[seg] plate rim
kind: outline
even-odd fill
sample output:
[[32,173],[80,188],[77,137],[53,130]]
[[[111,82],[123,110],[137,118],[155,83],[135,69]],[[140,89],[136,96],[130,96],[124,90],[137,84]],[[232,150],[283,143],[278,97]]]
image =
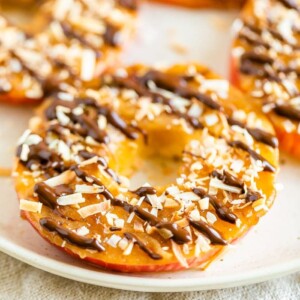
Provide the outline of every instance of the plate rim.
[[[209,290],[227,288],[253,284],[265,281],[298,272],[300,271],[300,258],[270,266],[235,275],[228,275],[220,280],[215,280],[214,277],[202,278],[204,279],[194,278],[166,279],[136,277],[126,276],[126,274],[113,274],[103,273],[100,269],[95,271],[82,268],[78,266],[73,266],[65,262],[59,262],[54,259],[46,257],[31,250],[26,249],[0,236],[0,251],[19,260],[32,266],[55,275],[89,284],[106,287],[131,291],[148,292],[179,292],[192,291]],[[93,276],[97,272],[97,277]]]

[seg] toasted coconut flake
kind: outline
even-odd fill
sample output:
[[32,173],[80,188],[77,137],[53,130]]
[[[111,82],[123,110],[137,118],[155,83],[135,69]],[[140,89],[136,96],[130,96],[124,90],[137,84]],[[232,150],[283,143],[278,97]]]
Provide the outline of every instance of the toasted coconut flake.
[[241,172],[244,166],[244,161],[239,159],[237,159],[233,161],[230,167],[233,172],[237,174]]
[[179,206],[179,204],[174,200],[170,198],[166,198],[165,202],[164,203],[164,207],[167,208],[174,208]]
[[199,161],[196,162],[191,165],[191,169],[192,171],[201,170],[203,169],[203,166],[201,162]]
[[58,144],[58,148],[57,150],[60,155],[61,153],[62,158],[66,161],[69,161],[71,158],[71,150],[68,146],[64,141],[59,141]]
[[156,208],[152,208],[150,212],[150,214],[151,214],[157,217],[158,215],[158,209]]
[[144,196],[140,198],[136,204],[137,206],[141,206],[141,205],[143,202],[145,198]]
[[25,143],[25,142],[27,138],[31,133],[31,131],[32,130],[29,129],[25,130],[21,137],[19,139],[17,143],[17,145],[21,145],[21,144]]
[[204,92],[208,91],[212,91],[216,93],[217,93],[217,95],[223,98],[227,98],[228,96],[229,87],[229,83],[227,80],[219,79],[209,79],[211,80],[206,80],[202,82],[202,84],[200,88],[200,90]]
[[98,126],[100,130],[105,130],[107,126],[107,120],[105,116],[101,115],[99,115],[98,120]]
[[195,221],[199,221],[200,219],[200,214],[198,210],[196,209],[195,209],[191,211],[190,214],[190,218],[194,220]]
[[86,218],[92,215],[100,213],[103,214],[107,212],[110,207],[110,201],[106,201],[96,204],[94,204],[83,207],[76,211],[80,214],[80,215],[82,218]]
[[75,188],[75,193],[90,194],[95,194],[100,193],[104,191],[104,187],[102,186],[98,186],[92,185],[94,186],[88,185],[84,185],[84,184],[82,185],[76,185]]
[[84,199],[81,193],[75,193],[73,194],[67,195],[59,197],[57,200],[58,205],[65,206],[77,204],[85,202],[85,197]]
[[30,149],[28,145],[27,144],[23,144],[22,147],[20,155],[20,159],[25,162],[28,160],[28,156],[30,152]]
[[163,228],[159,229],[157,229],[157,230],[161,236],[165,239],[169,239],[174,236],[173,235],[173,234],[170,230]]
[[217,221],[217,220],[216,216],[212,213],[211,212],[207,212],[206,217],[206,218],[208,222],[208,223],[213,224]]
[[77,229],[76,228],[76,233],[81,236],[85,236],[85,235],[89,234],[90,231],[89,230],[86,226],[83,226],[81,227]]
[[118,246],[121,250],[125,250],[128,246],[129,242],[127,238],[125,237],[123,238],[119,241]]
[[252,204],[253,209],[257,212],[258,211],[263,210],[267,211],[268,209],[267,205],[265,203],[265,199],[263,198],[261,199],[260,199],[256,201]]
[[114,234],[107,240],[107,244],[108,244],[113,247],[116,248],[118,244],[122,238],[119,236],[115,234]]
[[209,198],[207,197],[204,198],[199,200],[198,202],[201,210],[207,210],[209,207]]
[[205,122],[207,126],[213,126],[218,123],[219,119],[217,115],[215,114],[207,114],[209,115],[205,115]]
[[22,210],[37,213],[41,213],[42,208],[43,204],[39,202],[32,201],[23,199],[20,199],[20,203],[19,207],[21,211]]
[[66,125],[70,123],[71,122],[70,118],[65,114],[70,112],[70,109],[66,107],[62,106],[57,106],[56,108],[56,112],[57,118],[61,125],[65,126]]
[[144,232],[144,229],[143,224],[138,221],[135,221],[134,224],[134,230],[137,232]]
[[57,176],[51,178],[43,182],[46,184],[51,187],[54,187],[63,184],[68,184],[75,179],[76,176],[74,172],[69,170]]
[[183,255],[181,250],[180,246],[176,244],[173,240],[171,240],[172,248],[174,254],[177,259],[181,265],[181,266],[185,268],[189,268],[188,262],[187,261]]
[[176,198],[183,201],[195,201],[199,200],[199,196],[192,192],[186,192],[179,194]]
[[230,186],[223,183],[223,182],[216,178],[211,178],[210,183],[210,187],[223,190],[234,193],[239,194],[242,192],[242,189],[237,187]]
[[127,220],[127,223],[131,223],[135,215],[135,214],[133,211],[129,216]]
[[199,245],[202,252],[206,252],[210,250],[211,246],[210,248],[210,241],[205,237],[201,234],[199,234],[197,238],[196,243],[197,244]]
[[153,208],[162,209],[162,205],[160,201],[160,199],[161,198],[157,197],[157,195],[153,194],[155,195],[147,195],[147,197],[151,204]]
[[121,228],[121,230],[124,226],[125,222],[123,219],[116,219],[114,220],[114,224],[117,228]]
[[80,163],[79,166],[83,167],[88,165],[97,163],[98,161],[98,156],[95,156],[91,158]]
[[25,144],[29,145],[27,146],[39,144],[42,140],[42,139],[39,135],[35,134],[31,134],[31,132],[28,128],[28,130],[26,130],[18,141],[17,145]]
[[96,55],[94,51],[90,49],[84,49],[82,55],[81,72],[80,76],[83,81],[89,81],[93,78],[95,70],[96,64]]
[[178,187],[176,186],[171,186],[167,188],[166,191],[168,194],[174,197],[179,194],[180,194],[180,191]]
[[189,108],[188,115],[191,117],[198,118],[202,115],[203,111],[202,105],[201,107],[198,103],[193,103],[191,107]]
[[127,256],[131,254],[134,244],[134,243],[133,239],[132,242],[131,240],[123,253],[123,255]]

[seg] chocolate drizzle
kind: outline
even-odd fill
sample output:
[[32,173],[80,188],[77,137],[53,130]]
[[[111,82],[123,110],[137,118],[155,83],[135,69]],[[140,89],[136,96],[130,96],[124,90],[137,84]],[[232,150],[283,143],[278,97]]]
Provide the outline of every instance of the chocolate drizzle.
[[39,182],[41,183],[37,183],[34,188],[34,192],[37,193],[39,200],[42,203],[48,207],[52,208],[53,210],[57,204],[57,195],[54,189],[43,182]]
[[156,217],[145,210],[138,206],[134,206],[126,202],[122,201],[118,199],[111,199],[111,203],[112,205],[121,207],[129,213],[133,212],[139,217],[143,220],[148,222],[151,226],[154,226],[159,229],[165,229],[169,230],[174,235],[171,237],[176,243],[181,244],[187,243],[191,241],[191,237],[188,231],[180,227],[175,223],[163,222]]
[[162,259],[162,256],[154,252],[150,249],[148,248],[146,244],[142,241],[135,235],[131,233],[127,232],[123,234],[125,235],[125,237],[129,240],[131,240],[140,247],[141,250],[145,252],[148,256],[154,260],[158,260]]
[[73,193],[73,191],[68,185],[62,184],[55,187],[52,187],[43,182],[40,182],[36,184],[34,188],[34,192],[38,195],[39,201],[48,207],[52,208],[53,210],[57,205],[57,198],[64,195],[68,195]]
[[[73,166],[71,169],[72,170],[75,172],[76,176],[80,178],[82,180],[87,183],[91,183],[95,184],[99,186],[104,186],[102,182],[97,178],[88,174],[77,166]],[[111,201],[113,198],[113,196],[105,187],[104,190],[100,193],[103,194],[106,199],[110,199]]]
[[143,186],[133,191],[130,191],[133,193],[139,196],[140,197],[142,197],[148,195],[152,195],[156,194],[156,189],[150,186]]
[[[119,178],[115,172],[110,168],[109,169],[108,164],[106,160],[102,157],[98,157],[98,158],[97,162],[104,168],[105,172],[111,176],[113,180],[119,184],[121,183],[121,182]],[[89,152],[85,150],[82,150],[77,153],[81,156],[81,157],[87,160],[88,159],[92,158],[99,155]]]
[[263,66],[267,65],[271,65],[275,62],[274,61],[273,59],[266,55],[256,53],[252,51],[244,53],[241,57],[241,61],[240,70],[243,74],[252,75],[260,77],[266,77],[270,79],[274,79],[274,73],[270,73],[269,69],[268,69]]
[[[131,139],[137,139],[139,135],[137,129],[131,126],[127,125],[123,119],[115,112],[106,107],[100,106],[94,99],[90,98],[78,98],[71,102],[70,101],[54,100],[52,102],[46,110],[45,115],[48,120],[53,120],[57,118],[56,108],[59,106],[63,106],[72,110],[79,105],[84,105],[95,109],[98,115],[102,115],[106,117],[108,122],[113,126],[120,131],[127,137]],[[105,131],[99,129],[97,121],[90,116],[85,113],[77,115],[72,112],[67,114],[75,124],[80,124],[80,130],[74,126],[70,125],[69,124],[67,128],[74,132],[85,137],[90,136],[98,142],[101,143],[109,143],[109,138]]]
[[147,82],[141,77],[134,76],[124,77],[113,76],[113,83],[111,84],[121,87],[133,90],[140,96],[148,97],[152,99],[154,103],[160,103],[165,105],[170,108],[172,114],[177,116],[180,118],[184,118],[190,125],[196,129],[200,129],[203,128],[203,124],[199,122],[197,118],[192,117],[180,112],[172,103],[171,99],[167,98],[159,93],[157,92],[150,91],[147,86]]
[[184,78],[179,76],[164,73],[154,70],[149,71],[142,77],[140,79],[144,84],[150,80],[154,82],[157,86],[163,89],[173,92],[178,95],[184,98],[190,99],[194,98],[196,99],[208,107],[215,110],[221,110],[221,105],[210,97],[189,86]]
[[232,147],[240,149],[248,153],[254,160],[261,161],[264,171],[268,172],[272,172],[274,173],[276,172],[276,168],[262,156],[242,142],[240,141],[233,141],[227,143]]
[[[25,165],[27,168],[31,169],[31,166],[37,164],[41,165],[42,169],[46,169],[46,172],[50,172],[51,170],[52,169],[57,171],[60,172],[64,171],[66,167],[64,164],[63,160],[61,159],[59,155],[49,149],[45,142],[41,142],[38,144],[34,145],[30,145],[29,148],[28,158],[26,162],[21,161],[21,163]],[[17,150],[17,157],[20,157],[22,149],[22,145],[20,145]]]
[[299,7],[296,2],[295,0],[277,0],[280,2],[286,7],[290,9],[293,9],[298,11],[298,12],[300,11]]
[[244,124],[236,120],[231,117],[227,117],[228,122],[231,126],[235,125],[240,127],[246,129],[251,136],[257,141],[263,143],[272,147],[273,148],[277,148],[278,146],[278,141],[277,137],[272,134],[257,128],[254,128],[248,127]]
[[107,44],[110,46],[115,47],[120,46],[121,41],[119,39],[119,33],[120,29],[112,24],[108,23],[106,25],[106,30],[103,37],[106,44]]
[[73,231],[65,228],[60,224],[49,218],[43,218],[41,219],[40,220],[40,225],[49,231],[57,233],[61,238],[67,241],[72,244],[81,248],[85,248],[99,251],[100,252],[104,251],[105,249],[103,246],[97,239],[93,238],[88,238],[77,234]]
[[258,192],[254,191],[247,187],[246,189],[244,182],[235,176],[228,172],[229,171],[224,170],[222,174],[221,172],[215,170],[215,171],[212,172],[212,176],[217,178],[223,182],[224,183],[228,185],[240,188],[245,194],[246,191],[246,197],[245,195],[246,202],[253,202],[258,200],[262,198],[261,194]]
[[232,174],[225,170],[224,169],[223,174],[216,170],[211,173],[212,177],[216,177],[217,178],[227,185],[240,188],[243,189],[244,187],[244,183],[238,178],[232,175]]
[[218,216],[221,219],[232,224],[235,224],[237,220],[238,219],[236,215],[230,211],[227,207],[221,204],[218,200],[216,196],[212,196],[207,194],[204,189],[198,188],[194,188],[193,191],[195,194],[202,198],[207,197],[208,197],[211,204],[214,208],[215,209]]
[[206,223],[200,220],[201,221],[195,221],[191,219],[189,219],[189,222],[193,228],[194,227],[197,230],[203,234],[210,240],[213,245],[226,245],[228,244],[226,240],[222,237],[220,233],[212,227]]
[[97,58],[100,58],[102,55],[98,48],[95,47],[81,35],[73,30],[71,26],[65,22],[60,22],[60,25],[62,29],[65,36],[69,38],[77,40],[80,43],[87,48],[91,49],[96,54]]
[[276,105],[274,109],[274,113],[275,111],[278,115],[289,118],[289,119],[294,120],[299,122],[300,120],[300,110],[296,108],[291,105],[287,104],[283,104],[281,105]]

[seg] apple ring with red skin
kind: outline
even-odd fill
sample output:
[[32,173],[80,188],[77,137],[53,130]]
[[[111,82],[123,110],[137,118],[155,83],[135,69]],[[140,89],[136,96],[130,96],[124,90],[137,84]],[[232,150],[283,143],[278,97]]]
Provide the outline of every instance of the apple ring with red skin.
[[[74,94],[57,93],[44,103],[30,123],[30,131],[26,131],[19,142],[14,177],[22,214],[46,240],[70,254],[105,268],[126,272],[167,271],[198,267],[213,260],[222,249],[244,235],[272,206],[275,194],[274,182],[278,165],[277,141],[270,123],[257,107],[251,105],[248,98],[205,67],[192,64],[159,69],[139,65],[122,69],[111,70],[103,76],[100,86],[96,89],[81,90]],[[154,186],[145,183],[138,188],[130,188],[130,178],[143,163],[153,158],[165,161],[176,160],[179,164],[176,180],[166,185]]]

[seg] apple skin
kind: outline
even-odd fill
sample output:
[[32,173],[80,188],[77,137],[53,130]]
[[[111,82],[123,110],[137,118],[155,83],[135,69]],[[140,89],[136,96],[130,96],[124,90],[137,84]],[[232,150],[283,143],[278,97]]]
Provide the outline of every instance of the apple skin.
[[226,8],[237,8],[242,6],[243,2],[243,1],[240,0],[230,1],[230,3],[226,3],[226,1],[216,3],[216,1],[202,0],[153,0],[151,1],[157,2],[161,2],[170,5],[184,6],[185,7],[197,9],[202,8],[202,9],[217,8],[223,9]]
[[[86,257],[80,258],[78,254],[75,253],[68,248],[59,246],[55,244],[49,239],[43,235],[39,225],[36,221],[32,219],[30,213],[22,210],[21,214],[22,218],[26,219],[42,238],[60,250],[78,259],[86,261],[94,266],[110,270],[115,271],[126,273],[151,272],[164,272],[185,270],[185,268],[177,261],[173,263],[170,263],[158,265],[132,265],[113,263],[109,263],[103,260],[100,260],[93,257],[91,252],[88,252]],[[196,268],[200,266],[205,263],[209,263],[214,258],[222,251],[223,247],[213,247],[212,249],[200,257],[196,257],[192,258],[187,261],[190,268]]]
[[37,105],[41,103],[43,99],[44,98],[38,99],[33,99],[27,98],[23,96],[12,95],[6,94],[8,95],[0,95],[0,103],[4,103],[12,105]]

